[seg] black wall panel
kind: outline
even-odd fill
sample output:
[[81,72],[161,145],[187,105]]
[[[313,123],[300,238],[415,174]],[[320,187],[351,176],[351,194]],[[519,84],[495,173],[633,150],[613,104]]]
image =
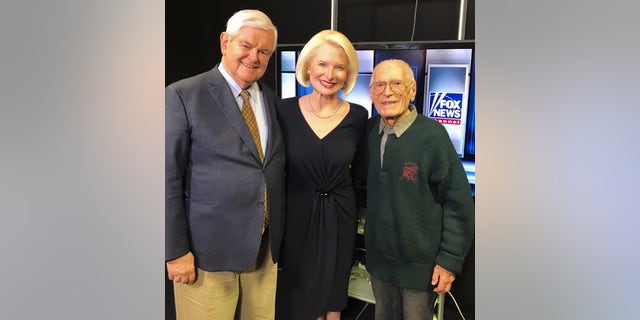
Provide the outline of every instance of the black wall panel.
[[[284,44],[304,43],[317,32],[331,27],[331,0],[283,0],[275,1],[239,0],[215,2],[207,0],[165,0],[165,83],[169,84],[175,81],[210,69],[220,60],[219,35],[224,30],[227,18],[238,10],[248,8],[260,9],[270,16],[279,30],[279,43]],[[414,31],[414,11],[417,1],[401,0],[337,0],[338,14],[337,29],[345,34],[354,42],[399,41],[410,41],[412,36],[414,41],[435,40],[457,40],[459,4],[459,0],[418,0]],[[475,0],[469,0],[467,4],[467,21],[465,39],[474,39],[474,12]],[[273,85],[275,78],[272,65],[263,79],[267,84]]]

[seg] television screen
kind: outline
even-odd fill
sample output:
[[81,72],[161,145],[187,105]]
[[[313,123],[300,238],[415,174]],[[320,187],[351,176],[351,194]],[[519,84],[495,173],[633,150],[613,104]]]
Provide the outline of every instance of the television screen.
[[[443,124],[446,129],[466,171],[472,193],[475,193],[475,127],[474,40],[464,41],[393,43],[354,43],[359,59],[359,74],[353,91],[347,96],[339,95],[345,100],[362,105],[369,110],[369,117],[376,114],[369,96],[369,84],[374,66],[380,61],[393,58],[406,61],[413,70],[418,89],[415,100],[411,102],[416,106],[417,111]],[[276,47],[275,63],[276,75],[276,92],[283,98],[306,95],[313,89],[298,84],[295,78],[295,63],[303,44],[289,44]]]

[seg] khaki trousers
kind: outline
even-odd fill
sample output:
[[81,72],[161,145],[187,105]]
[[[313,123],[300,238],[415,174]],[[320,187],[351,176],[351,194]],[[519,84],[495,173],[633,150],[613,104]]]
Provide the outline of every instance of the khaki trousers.
[[255,320],[259,319],[272,320],[275,316],[275,294],[277,278],[277,265],[272,262],[267,230],[263,235],[256,265],[252,269],[241,272],[228,272],[224,271],[210,272],[197,268],[197,278],[195,283],[190,285],[174,283],[174,290],[177,320]]

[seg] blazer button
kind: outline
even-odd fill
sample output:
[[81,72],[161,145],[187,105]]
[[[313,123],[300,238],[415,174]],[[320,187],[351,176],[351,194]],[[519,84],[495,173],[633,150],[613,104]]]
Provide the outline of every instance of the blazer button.
[[259,207],[263,207],[264,206],[264,202],[263,201],[259,201],[257,205]]

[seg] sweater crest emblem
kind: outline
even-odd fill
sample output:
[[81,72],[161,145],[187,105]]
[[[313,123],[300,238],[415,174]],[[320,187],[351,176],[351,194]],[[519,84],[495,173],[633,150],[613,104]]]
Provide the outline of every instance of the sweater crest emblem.
[[405,162],[402,170],[401,181],[405,181],[415,183],[417,180],[417,176],[419,171],[419,167],[417,164],[410,162]]

